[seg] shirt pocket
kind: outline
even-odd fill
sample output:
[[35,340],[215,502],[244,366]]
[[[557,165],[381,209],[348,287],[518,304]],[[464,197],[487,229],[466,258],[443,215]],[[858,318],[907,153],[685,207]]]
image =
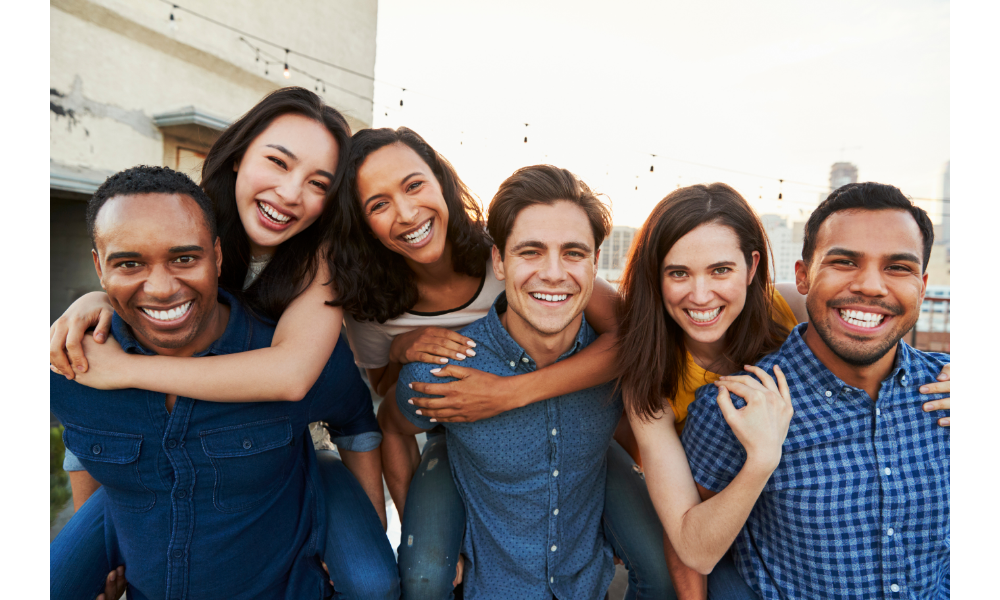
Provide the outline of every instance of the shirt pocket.
[[292,428],[288,417],[273,419],[199,432],[203,449],[212,462],[215,472],[214,504],[218,511],[230,513],[248,510],[262,503],[287,479],[291,469],[290,463],[294,456]]
[[139,467],[139,457],[143,435],[94,430],[66,423],[63,438],[66,448],[74,453],[89,473],[106,488],[109,500],[119,508],[132,512],[145,512],[155,505],[155,494],[143,484]]

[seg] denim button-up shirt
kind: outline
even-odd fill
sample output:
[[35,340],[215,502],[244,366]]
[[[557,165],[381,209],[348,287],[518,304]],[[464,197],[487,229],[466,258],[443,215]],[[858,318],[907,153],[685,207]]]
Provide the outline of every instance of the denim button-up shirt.
[[[900,341],[892,371],[881,385],[876,403],[864,391],[846,384],[820,363],[801,337],[808,324],[799,324],[779,350],[756,364],[770,374],[778,363],[786,376],[795,412],[782,448],[782,457],[736,540],[738,570],[763,599],[947,599],[950,579],[950,430],[935,423],[946,411],[923,412],[922,404],[946,394],[919,395],[919,386],[933,382],[950,357],[944,354],[919,352]],[[717,389],[711,385],[700,388],[691,407],[682,439],[696,481],[709,490],[720,491],[736,476],[746,459],[746,453],[723,418],[716,401]],[[746,403],[734,395],[737,408]]]
[[[318,559],[324,549],[325,515],[312,442],[307,428],[310,421],[327,421],[334,436],[379,432],[370,397],[346,344],[338,344],[318,380],[304,399],[296,402],[216,403],[178,397],[171,413],[166,411],[164,394],[134,389],[106,391],[89,388],[53,374],[50,380],[51,410],[65,426],[64,445],[76,454],[90,474],[106,488],[108,501],[105,516],[111,559],[127,564],[130,599],[323,598],[332,592]],[[231,307],[226,331],[202,355],[230,354],[269,346],[275,329],[252,318],[231,295],[220,289],[218,299]],[[127,353],[153,354],[138,344],[125,323],[115,314],[111,332]]]
[[[621,399],[613,394],[613,382],[524,406],[474,423],[445,423],[448,453],[454,479],[465,504],[467,520],[462,553],[468,558],[464,574],[465,597],[529,600],[570,600],[603,598],[613,576],[612,551],[602,532],[601,520],[604,504],[607,449],[622,411]],[[477,341],[476,356],[465,359],[461,365],[504,377],[535,371],[535,362],[502,326],[498,314],[506,309],[506,295],[501,293],[487,316],[462,329],[459,333]],[[404,366],[397,384],[397,402],[409,420],[425,430],[436,425],[418,414],[405,400],[418,394],[406,387],[412,381],[436,382],[449,381],[428,372],[435,366],[413,362]],[[563,360],[590,344],[597,336],[584,319],[572,347],[558,359]]]

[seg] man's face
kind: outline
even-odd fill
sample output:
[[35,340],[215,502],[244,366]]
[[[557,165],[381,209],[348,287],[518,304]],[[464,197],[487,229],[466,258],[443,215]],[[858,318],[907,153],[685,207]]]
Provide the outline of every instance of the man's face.
[[493,263],[496,276],[504,281],[509,311],[507,319],[518,319],[535,331],[546,336],[562,332],[581,315],[591,296],[596,275],[596,263],[599,252],[596,248],[592,228],[585,212],[575,204],[565,201],[559,201],[551,205],[533,205],[520,211],[508,236],[503,261],[497,248],[493,248]]
[[213,241],[202,213],[196,202],[186,195],[153,193],[110,198],[101,208],[95,222],[95,251],[93,256],[97,273],[115,311],[131,328],[137,339],[148,349],[164,354],[189,354],[208,346],[214,333],[210,326],[217,309],[217,280],[221,270],[222,257],[218,237]]
[[904,210],[846,210],[831,214],[818,229],[812,262],[807,267],[801,260],[796,263],[797,290],[806,295],[810,326],[829,349],[848,365],[861,366],[873,364],[895,348],[896,344],[915,324],[919,316],[928,277],[921,273],[923,249],[921,233],[913,217]]

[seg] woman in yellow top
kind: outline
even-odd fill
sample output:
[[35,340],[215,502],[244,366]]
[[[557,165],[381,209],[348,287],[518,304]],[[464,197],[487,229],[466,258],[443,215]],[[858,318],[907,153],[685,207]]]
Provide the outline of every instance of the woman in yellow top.
[[[778,366],[770,374],[751,365],[781,346],[794,324],[805,320],[805,301],[792,284],[773,286],[768,269],[769,243],[759,219],[741,194],[723,183],[683,187],[666,196],[654,209],[634,239],[620,288],[617,372],[628,416],[638,445],[649,493],[674,550],[668,549],[668,562],[679,560],[700,573],[708,574],[726,553],[778,462],[793,410],[786,381]],[[727,488],[702,502],[678,436],[697,388],[712,382],[719,386],[719,401],[730,427],[746,450],[747,459],[742,470]],[[706,584],[713,587],[722,580],[733,586],[732,577],[688,580],[690,588],[677,594],[704,597]],[[744,396],[751,388],[764,393],[765,399],[735,411],[729,391]],[[923,393],[950,391],[950,382],[942,380]],[[749,377],[729,378],[723,375],[746,369],[761,381]],[[734,590],[712,589],[711,596],[732,594]],[[942,409],[950,406],[950,400],[934,402]],[[947,369],[938,379],[947,379]],[[672,411],[673,419],[662,417]]]

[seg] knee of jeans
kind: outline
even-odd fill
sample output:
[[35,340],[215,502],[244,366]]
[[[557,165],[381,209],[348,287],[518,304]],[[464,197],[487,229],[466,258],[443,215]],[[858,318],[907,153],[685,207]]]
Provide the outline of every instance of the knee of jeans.
[[400,579],[403,596],[408,600],[441,600],[447,598],[453,589],[452,583],[455,576],[456,557],[437,552],[425,552],[424,556],[410,560],[402,557],[399,563]]
[[345,582],[341,585],[334,582],[335,593],[334,598],[346,598],[364,600],[398,600],[400,596],[400,585],[398,574],[394,573],[385,573],[375,576],[371,573],[353,580]]

